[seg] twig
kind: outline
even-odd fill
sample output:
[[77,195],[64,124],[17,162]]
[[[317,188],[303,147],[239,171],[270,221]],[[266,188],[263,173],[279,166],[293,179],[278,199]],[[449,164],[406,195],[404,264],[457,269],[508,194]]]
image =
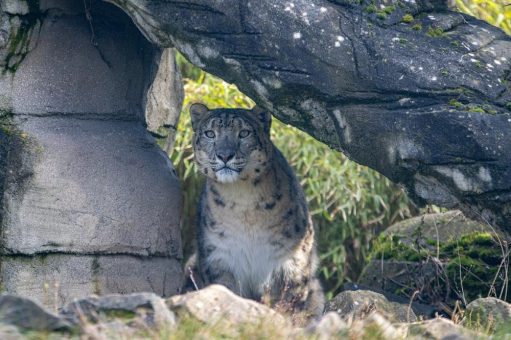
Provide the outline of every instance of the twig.
[[188,270],[190,274],[189,276],[196,290],[200,290],[199,289],[194,278],[194,276],[192,268],[189,265]]
[[410,299],[409,305],[407,311],[407,322],[410,322],[410,311],[412,310],[412,306],[413,300],[414,300],[416,295],[419,294],[419,290],[415,290]]

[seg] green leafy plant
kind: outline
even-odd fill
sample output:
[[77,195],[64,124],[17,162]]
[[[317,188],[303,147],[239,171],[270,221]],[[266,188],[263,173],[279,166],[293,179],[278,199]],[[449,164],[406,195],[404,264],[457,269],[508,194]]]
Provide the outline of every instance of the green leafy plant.
[[511,1],[507,0],[455,0],[456,6],[461,12],[465,13],[486,21],[491,24],[504,30],[507,34],[511,34]]

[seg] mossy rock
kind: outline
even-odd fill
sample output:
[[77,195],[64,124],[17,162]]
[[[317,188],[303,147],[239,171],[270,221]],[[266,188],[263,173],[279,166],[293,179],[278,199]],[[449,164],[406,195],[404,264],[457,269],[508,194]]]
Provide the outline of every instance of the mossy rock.
[[507,332],[511,331],[511,304],[510,304],[496,298],[489,297],[485,298],[481,298],[474,301],[467,305],[464,317],[462,324],[466,327],[487,333],[493,333],[502,330]]
[[417,302],[433,305],[440,311],[451,314],[457,300],[465,304],[479,297],[498,294],[500,296],[507,279],[500,267],[505,249],[506,235],[490,227],[465,218],[458,210],[445,213],[425,215],[401,222],[388,228],[376,241],[370,254],[370,261],[364,270],[359,280],[359,284],[408,298],[414,298]]

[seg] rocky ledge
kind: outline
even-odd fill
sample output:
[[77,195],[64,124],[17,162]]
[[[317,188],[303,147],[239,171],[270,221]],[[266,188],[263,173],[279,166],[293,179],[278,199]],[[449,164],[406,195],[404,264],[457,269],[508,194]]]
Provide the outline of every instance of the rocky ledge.
[[328,305],[324,316],[305,325],[293,325],[289,317],[281,315],[264,305],[239,297],[223,286],[213,285],[201,290],[164,299],[152,293],[137,293],[126,295],[93,296],[75,301],[57,311],[53,312],[28,299],[9,295],[0,295],[0,339],[34,338],[41,334],[49,337],[106,339],[123,337],[148,338],[219,338],[259,337],[270,338],[304,338],[327,339],[335,336],[362,337],[385,339],[426,338],[434,339],[487,337],[506,333],[511,320],[511,305],[496,299],[477,299],[468,306],[464,317],[462,312],[456,323],[443,317],[419,321],[410,306],[389,302],[381,295],[368,291],[343,292],[333,299]]

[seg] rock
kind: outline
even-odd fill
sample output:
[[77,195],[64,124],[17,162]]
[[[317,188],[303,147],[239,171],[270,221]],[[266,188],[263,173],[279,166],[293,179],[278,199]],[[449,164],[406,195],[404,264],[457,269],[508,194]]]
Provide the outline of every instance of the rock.
[[386,318],[376,311],[367,317],[368,318],[355,320],[351,326],[348,334],[350,339],[386,339],[390,340],[399,339],[407,339],[407,330],[406,328],[392,323]]
[[3,12],[8,13],[12,15],[25,15],[29,13],[29,6],[27,1],[23,0],[3,0],[0,5],[0,8]]
[[176,64],[175,57],[175,50],[167,48],[163,50],[159,63],[159,67],[156,76],[147,93],[147,97],[145,113],[145,120],[147,124],[147,129],[158,137],[165,139],[164,150],[168,153],[172,152],[177,124],[180,116],[181,108],[184,97],[184,91],[181,76]]
[[209,325],[220,323],[235,325],[246,324],[256,324],[263,321],[267,321],[277,325],[285,325],[286,322],[283,316],[277,313],[268,307],[252,300],[245,299],[235,294],[225,287],[220,285],[211,285],[203,289],[181,295],[174,296],[167,300],[167,306],[180,317],[186,316],[190,316]]
[[72,322],[77,324],[84,319],[94,323],[115,318],[122,319],[123,317],[131,321],[136,318],[142,321],[142,323],[148,327],[158,326],[169,329],[176,326],[176,320],[174,315],[167,307],[164,300],[153,293],[135,293],[126,295],[114,294],[99,297],[95,296],[73,301],[61,310],[60,314],[64,316]]
[[[370,167],[406,187],[409,194],[418,204],[430,203],[463,210],[467,215],[510,230],[511,210],[511,153],[510,116],[511,89],[503,79],[509,80],[511,65],[511,40],[503,31],[467,15],[447,11],[446,1],[429,1],[389,2],[378,0],[373,5],[376,9],[387,8],[384,14],[369,10],[366,2],[311,0],[296,0],[291,4],[265,0],[258,2],[258,6],[243,0],[213,2],[206,0],[183,1],[109,0],[125,10],[144,34],[153,42],[162,46],[174,46],[197,66],[236,85],[241,90],[284,122],[295,126],[348,155],[352,160]],[[411,23],[401,22],[404,14],[411,14],[415,20]],[[471,58],[463,57],[472,52]]]
[[[182,256],[180,228],[181,194],[178,179],[168,157],[156,144],[156,140],[146,131],[145,110],[148,92],[157,74],[161,74],[174,65],[170,50],[165,53],[166,59],[160,63],[162,49],[149,43],[122,10],[108,3],[59,0],[19,1],[17,5],[28,4],[28,15],[12,15],[0,10],[0,158],[0,262],[0,275],[5,291],[33,298],[37,301],[53,308],[93,293],[128,293],[146,291],[165,296],[175,295],[182,279],[180,260]],[[180,107],[179,76],[177,70],[156,82],[153,88],[168,87],[153,96],[164,96],[166,105]],[[11,6],[15,1],[1,1],[2,6]]]
[[[80,118],[129,119],[143,118],[142,103],[153,74],[151,60],[152,55],[157,53],[157,49],[149,44],[123,14],[114,8],[98,3],[92,13],[94,32],[93,36],[85,15],[68,14],[55,7],[47,10],[38,38],[26,40],[37,42],[37,46],[28,54],[16,70],[12,85],[12,112],[21,115],[53,116],[57,115],[76,116]],[[118,29],[111,29],[111,25],[115,25]],[[100,11],[109,11],[102,15]],[[83,12],[83,2],[81,8]]]
[[104,121],[63,118],[36,118],[19,122],[18,126],[24,136],[23,149],[15,151],[23,164],[12,161],[8,169],[15,177],[9,179],[4,200],[7,208],[4,217],[3,254],[31,254],[54,252],[90,254],[113,254],[152,255],[181,258],[179,219],[180,193],[178,180],[167,157],[156,146],[141,124],[136,122]]
[[22,338],[23,336],[20,332],[17,327],[11,325],[7,325],[3,324],[5,325],[0,325],[0,338],[4,340],[17,340]]
[[1,281],[5,290],[11,293],[31,298],[44,305],[55,309],[78,298],[82,298],[92,294],[99,294],[120,293],[124,294],[143,291],[156,293],[161,296],[171,296],[177,293],[180,286],[182,272],[180,266],[180,262],[174,259],[166,258],[136,257],[123,255],[95,256],[64,254],[51,254],[31,257],[4,257],[2,261]]
[[401,241],[407,244],[414,244],[418,241],[425,245],[427,240],[437,240],[442,243],[458,238],[463,235],[475,232],[492,232],[491,228],[486,224],[482,223],[466,218],[461,211],[454,210],[441,213],[435,213],[427,214],[407,219],[403,221],[396,223],[388,228],[382,233],[385,235],[398,235]]
[[26,330],[49,331],[56,331],[69,330],[73,327],[69,322],[58,316],[51,313],[44,309],[36,303],[28,299],[15,296],[2,294],[0,297],[0,323],[14,326]]
[[511,323],[511,304],[493,297],[486,297],[477,299],[471,302],[466,306],[465,315],[462,323],[464,326],[478,330],[489,331],[493,331],[504,326],[509,326]]
[[417,317],[411,308],[407,305],[390,302],[381,294],[370,291],[359,290],[357,291],[345,291],[340,293],[326,304],[325,312],[333,311],[339,314],[341,318],[351,324],[355,320],[364,319],[375,312],[382,314],[391,320],[397,322],[405,322],[416,321]]
[[408,331],[409,336],[417,336],[418,338],[422,338],[444,340],[466,340],[484,338],[483,334],[475,333],[457,324],[455,324],[450,320],[443,318],[437,318],[429,320],[415,323],[407,325],[403,325]]
[[[458,211],[436,214],[429,214],[406,220],[389,227],[375,244],[370,255],[371,260],[363,270],[358,283],[367,287],[398,295],[411,300],[434,306],[437,311],[449,314],[458,300],[464,303],[490,291],[492,284],[498,292],[505,286],[505,279],[497,274],[503,255],[501,247],[510,237],[496,228],[469,220]],[[460,270],[464,278],[460,281]]]
[[312,337],[321,340],[325,340],[330,339],[344,335],[348,330],[348,325],[340,317],[336,312],[328,312],[322,316],[320,320],[314,321],[306,327],[306,333]]

